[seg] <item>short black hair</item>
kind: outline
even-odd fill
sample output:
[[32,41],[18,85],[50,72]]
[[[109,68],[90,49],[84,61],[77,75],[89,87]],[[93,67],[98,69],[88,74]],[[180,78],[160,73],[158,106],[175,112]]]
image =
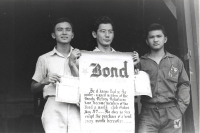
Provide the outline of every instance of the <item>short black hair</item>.
[[111,24],[114,31],[114,24],[112,20],[107,16],[102,16],[98,18],[97,18],[93,26],[93,31],[97,32],[98,29],[100,24]]
[[163,25],[156,23],[154,23],[150,25],[149,26],[147,29],[146,36],[147,38],[150,31],[158,30],[161,30],[163,33],[165,37],[167,37],[167,33],[164,27],[165,26],[161,26]]
[[63,17],[58,19],[52,24],[52,32],[54,33],[55,32],[55,28],[58,23],[67,22],[71,25],[72,29],[73,32],[73,25],[70,19],[68,18]]

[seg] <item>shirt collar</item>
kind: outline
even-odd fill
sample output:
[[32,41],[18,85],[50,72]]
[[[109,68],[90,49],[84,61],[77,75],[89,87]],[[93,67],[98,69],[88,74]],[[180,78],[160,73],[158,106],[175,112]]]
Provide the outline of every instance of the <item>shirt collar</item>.
[[[56,54],[60,56],[64,57],[62,54],[57,51],[56,47],[53,47],[55,48],[51,51],[50,55],[55,55]],[[69,57],[70,56],[73,49],[74,49],[71,45],[70,47],[70,52],[67,57]]]
[[[162,58],[168,57],[173,58],[175,56],[170,53],[166,51],[165,52],[165,56]],[[148,58],[149,53],[144,54],[146,55],[144,55],[140,57],[145,59]]]
[[[102,51],[97,47],[94,47],[96,48],[92,51]],[[112,47],[111,48],[111,52],[116,52]]]
[[169,57],[173,58],[175,56],[170,53],[166,51],[165,54],[166,52],[165,57]]

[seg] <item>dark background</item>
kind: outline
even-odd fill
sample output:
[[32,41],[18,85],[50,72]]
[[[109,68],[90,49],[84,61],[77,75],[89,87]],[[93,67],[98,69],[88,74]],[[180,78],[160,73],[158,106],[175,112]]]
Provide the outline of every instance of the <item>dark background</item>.
[[165,44],[166,50],[178,56],[180,55],[179,49],[177,28],[177,24],[176,20],[162,0],[24,0],[6,1],[0,0],[0,45],[1,61],[0,96],[0,132],[42,132],[40,117],[42,109],[42,104],[38,107],[38,101],[43,102],[41,98],[40,94],[33,95],[30,90],[30,86],[35,69],[37,58],[41,55],[52,50],[55,45],[55,40],[51,38],[51,24],[57,19],[61,17],[66,17],[70,18],[74,25],[74,31],[75,37],[71,43],[73,47],[83,50],[93,50],[96,45],[95,39],[92,38],[92,25],[97,17],[104,15],[108,16],[113,20],[115,28],[115,37],[112,46],[116,51],[126,52],[137,51],[141,56],[148,52],[148,47],[145,42],[145,30],[148,25],[152,23],[159,23],[166,27],[168,35],[168,42]]
[[171,52],[178,55],[178,42],[176,21],[171,13],[162,1],[158,0],[150,0],[146,2],[144,12],[142,9],[142,5],[141,0],[122,1],[118,0],[114,1],[83,1],[66,1],[56,2],[58,1],[28,2],[19,2],[17,0],[14,4],[13,18],[14,32],[13,31],[14,39],[14,59],[15,87],[20,88],[27,88],[30,86],[31,78],[34,72],[36,60],[37,60],[38,56],[53,49],[55,42],[51,37],[51,23],[62,16],[70,18],[74,25],[74,31],[75,37],[71,44],[73,47],[86,50],[92,50],[96,46],[96,42],[92,37],[92,25],[96,18],[103,15],[107,15],[114,21],[115,27],[115,36],[112,47],[118,51],[129,52],[134,50],[138,51],[141,56],[146,53],[148,49],[145,42],[144,33],[146,26],[153,22],[157,22],[162,24],[167,28],[169,39],[166,48]]

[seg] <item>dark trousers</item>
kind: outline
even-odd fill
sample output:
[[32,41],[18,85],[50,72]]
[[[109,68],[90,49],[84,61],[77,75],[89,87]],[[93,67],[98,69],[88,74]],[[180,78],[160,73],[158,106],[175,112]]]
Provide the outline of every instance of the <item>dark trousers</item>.
[[142,107],[139,120],[139,126],[138,133],[182,133],[182,114],[178,107],[174,104],[174,105],[173,105],[169,107],[167,106],[168,107],[160,106],[162,107],[151,105],[150,106],[146,105],[142,106]]

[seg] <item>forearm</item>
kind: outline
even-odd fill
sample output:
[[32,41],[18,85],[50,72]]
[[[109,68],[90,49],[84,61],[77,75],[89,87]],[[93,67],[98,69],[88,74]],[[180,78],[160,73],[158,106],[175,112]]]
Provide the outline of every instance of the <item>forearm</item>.
[[76,64],[71,64],[70,66],[69,64],[71,71],[72,75],[75,77],[79,77],[79,70],[78,66],[74,65]]
[[31,84],[31,90],[34,94],[35,93],[43,91],[43,89],[45,85],[39,82],[33,81]]
[[178,95],[177,100],[178,104],[180,109],[182,113],[184,113],[188,106],[190,102],[190,88],[188,84],[186,83],[182,84],[182,85],[178,87],[178,93],[177,97]]
[[74,77],[79,77],[79,59],[73,58],[75,59],[69,58],[69,65],[71,72]]
[[180,109],[182,113],[184,113],[188,106],[190,102],[190,82],[186,72],[184,68],[184,66],[182,62],[181,63],[181,68],[179,69],[180,71],[179,80],[178,78],[177,93],[177,98],[179,106]]

